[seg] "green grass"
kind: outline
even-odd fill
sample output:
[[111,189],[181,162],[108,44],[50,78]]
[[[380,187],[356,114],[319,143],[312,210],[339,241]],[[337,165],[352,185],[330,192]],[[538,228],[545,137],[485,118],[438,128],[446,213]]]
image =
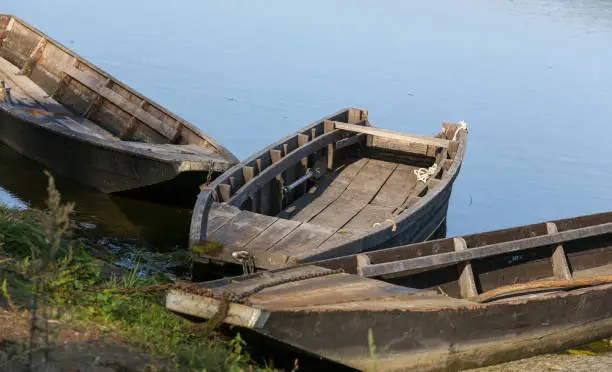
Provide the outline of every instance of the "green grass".
[[85,326],[108,330],[130,344],[169,364],[178,370],[195,371],[218,371],[263,370],[251,365],[250,357],[244,350],[244,342],[239,335],[232,340],[226,340],[215,334],[206,334],[194,329],[193,324],[165,309],[163,293],[119,292],[118,289],[166,283],[167,279],[160,277],[138,275],[138,264],[133,270],[114,275],[102,274],[105,264],[94,260],[88,251],[87,242],[71,235],[69,217],[74,205],[61,203],[59,195],[50,176],[48,208],[44,211],[36,210],[20,211],[0,206],[0,295],[1,304],[8,308],[28,308],[36,322],[36,311],[39,317],[60,316],[68,326]]

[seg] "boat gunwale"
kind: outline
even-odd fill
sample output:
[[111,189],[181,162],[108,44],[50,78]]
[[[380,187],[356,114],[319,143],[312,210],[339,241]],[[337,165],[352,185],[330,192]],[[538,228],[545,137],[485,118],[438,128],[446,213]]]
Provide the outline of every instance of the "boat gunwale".
[[[370,125],[367,120],[368,110],[352,107],[346,107],[335,112],[321,119],[319,119],[299,129],[256,152],[248,158],[240,162],[235,164],[207,185],[203,185],[194,206],[190,223],[189,244],[191,246],[203,240],[207,233],[206,228],[208,216],[212,203],[218,199],[216,190],[220,184],[228,184],[231,177],[248,164],[256,161],[267,154],[273,149],[282,148],[283,144],[294,138],[299,134],[303,134],[319,126],[323,126],[325,121],[339,116],[345,113],[350,116],[351,110],[356,110],[366,117],[363,125]],[[254,176],[251,181],[256,180],[257,176]],[[299,150],[299,146],[292,151]],[[262,172],[267,168],[262,168]]]
[[[333,268],[346,267],[347,264],[356,271],[357,256],[363,255],[367,256],[386,255],[395,253],[400,254],[403,252],[407,252],[452,242],[455,238],[461,238],[465,240],[471,240],[483,235],[491,236],[500,235],[516,229],[525,228],[534,229],[538,227],[544,227],[548,223],[553,223],[556,225],[573,221],[579,218],[590,217],[610,217],[608,222],[601,222],[590,224],[586,227],[598,226],[612,223],[612,211],[595,213],[572,217],[538,222],[532,224],[512,226],[505,228],[478,233],[450,237],[409,244],[395,246],[374,251],[359,253],[300,264],[299,266],[313,265],[317,265],[328,268]],[[514,242],[519,242],[528,239],[532,239],[532,237],[522,237],[503,241],[503,243]],[[468,249],[480,248],[502,243],[497,243],[485,244],[472,247],[468,247]],[[395,262],[406,259],[400,259],[396,260],[387,260],[375,263],[379,264]],[[541,248],[551,244],[542,244],[534,248],[527,248],[520,251]],[[427,254],[419,257],[435,256],[443,253],[437,253],[435,254]],[[563,229],[564,232],[580,229],[580,228]],[[502,252],[493,256],[503,255],[509,252]],[[543,237],[549,234],[542,234],[535,237]],[[424,271],[428,271],[425,267]]]
[[[150,151],[136,146],[131,146],[131,143],[139,143],[139,142],[116,140],[108,140],[100,138],[94,135],[78,132],[65,127],[59,123],[40,117],[40,118],[31,116],[20,110],[7,105],[0,101],[0,112],[3,112],[18,120],[24,121],[29,125],[34,125],[42,130],[49,131],[70,138],[70,140],[83,142],[103,149],[107,149],[118,152],[145,159],[152,159],[157,161],[175,165],[178,172],[182,164],[187,163],[204,165],[199,169],[194,167],[190,168],[195,171],[201,170],[206,171],[210,170],[215,171],[225,171],[227,168],[221,165],[228,165],[232,164],[217,153],[212,153],[219,160],[214,160],[212,169],[209,166],[210,159],[203,159],[197,163],[193,160],[176,159],[176,160],[164,158],[165,152]],[[171,146],[175,148],[188,145],[156,144],[149,144],[154,146],[165,145]],[[191,157],[201,155],[197,154],[187,154]]]
[[[167,109],[153,100],[132,88],[125,83],[99,67],[90,61],[63,45],[58,41],[34,26],[29,24],[18,17],[14,15],[6,13],[0,13],[0,17],[5,17],[12,18],[22,26],[28,29],[32,32],[45,39],[59,49],[83,63],[89,68],[110,79],[114,84],[118,85],[130,93],[146,102],[169,117],[173,118],[181,125],[185,126],[196,135],[209,144],[226,162],[230,164],[239,162],[238,158],[224,146],[214,139],[200,128],[176,114],[171,112]],[[166,143],[170,145],[179,147],[183,145],[178,144]],[[145,123],[149,128],[156,131],[154,128],[150,127]],[[118,140],[129,143],[133,141],[128,141]]]
[[[460,171],[466,149],[467,139],[467,131],[461,130],[456,141],[459,143],[458,148],[454,158],[453,157],[451,167],[443,173],[440,183],[432,190],[429,189],[428,192],[415,203],[411,205],[399,214],[393,218],[397,232],[394,236],[401,234],[404,230],[401,225],[410,219],[409,218],[415,214],[420,210],[430,205],[433,200],[452,186]],[[389,227],[382,224],[376,228],[358,230],[358,234],[354,236],[348,241],[340,242],[327,250],[322,254],[344,247],[349,244],[361,241],[365,238],[383,240],[376,244],[370,244],[367,246],[375,246],[384,242],[385,238],[384,234]],[[317,255],[309,257],[305,264],[316,262],[321,258]]]

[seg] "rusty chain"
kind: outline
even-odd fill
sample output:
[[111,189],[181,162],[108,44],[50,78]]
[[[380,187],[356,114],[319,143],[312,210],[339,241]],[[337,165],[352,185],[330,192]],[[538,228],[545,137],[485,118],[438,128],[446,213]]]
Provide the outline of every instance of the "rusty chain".
[[328,271],[301,275],[287,278],[282,278],[268,283],[264,283],[256,286],[250,290],[238,294],[228,291],[222,295],[221,293],[215,294],[213,290],[208,288],[203,288],[195,283],[174,283],[155,285],[127,288],[119,288],[115,289],[109,288],[93,288],[88,290],[88,292],[100,292],[107,291],[113,293],[119,293],[123,294],[130,293],[153,293],[171,290],[180,290],[188,293],[206,297],[213,297],[228,296],[231,302],[238,303],[242,303],[251,296],[267,288],[298,281],[311,279],[334,274],[343,273],[344,269],[337,269]]

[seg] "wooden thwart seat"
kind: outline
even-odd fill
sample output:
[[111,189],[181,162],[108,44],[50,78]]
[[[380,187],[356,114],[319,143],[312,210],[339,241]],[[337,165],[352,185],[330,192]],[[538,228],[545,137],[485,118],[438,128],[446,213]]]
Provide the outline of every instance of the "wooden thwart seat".
[[372,135],[387,138],[404,141],[412,143],[416,143],[443,148],[450,148],[450,141],[445,139],[428,136],[398,132],[385,129],[338,122],[334,121],[333,124],[336,129]]

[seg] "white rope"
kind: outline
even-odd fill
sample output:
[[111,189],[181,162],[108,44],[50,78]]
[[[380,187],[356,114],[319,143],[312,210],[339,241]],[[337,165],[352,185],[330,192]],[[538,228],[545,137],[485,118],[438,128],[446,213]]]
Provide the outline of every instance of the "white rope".
[[[397,228],[395,221],[391,219],[387,219],[383,222],[388,222],[392,224],[392,232],[394,232],[398,229]],[[382,225],[380,222],[377,222],[373,224],[373,226],[374,228],[379,227]]]
[[437,165],[435,162],[431,167],[427,168],[421,168],[414,170],[414,174],[417,176],[417,180],[426,183],[431,176],[437,171]]
[[456,140],[458,134],[460,130],[465,130],[466,132],[468,131],[468,127],[466,122],[462,120],[460,122],[459,120],[459,125],[456,130],[455,132],[452,140]]

